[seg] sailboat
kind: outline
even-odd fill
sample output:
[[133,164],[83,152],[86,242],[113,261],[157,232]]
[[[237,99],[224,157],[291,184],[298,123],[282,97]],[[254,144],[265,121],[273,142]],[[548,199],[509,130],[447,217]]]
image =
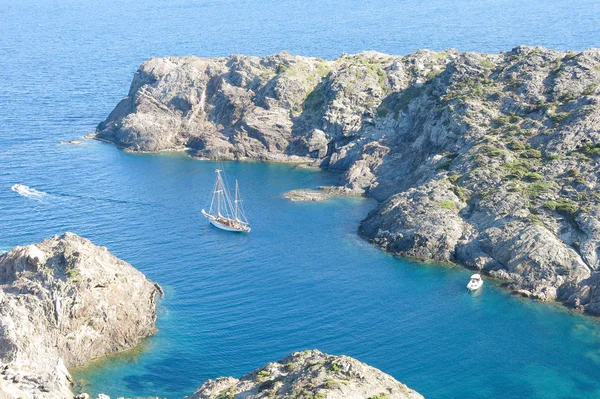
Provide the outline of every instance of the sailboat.
[[235,196],[233,202],[222,175],[222,170],[218,168],[215,171],[217,175],[212,197],[210,207],[208,212],[202,209],[202,213],[209,221],[214,226],[223,230],[235,232],[250,232],[251,230],[249,223],[245,215],[240,199],[238,182],[236,179],[235,188]]

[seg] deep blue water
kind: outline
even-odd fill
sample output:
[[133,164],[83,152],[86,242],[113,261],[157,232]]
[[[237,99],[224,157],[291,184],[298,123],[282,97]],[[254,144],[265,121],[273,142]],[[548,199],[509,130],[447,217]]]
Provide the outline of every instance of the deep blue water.
[[[422,48],[501,52],[521,43],[579,50],[600,44],[600,6],[598,0],[566,1],[482,0],[460,1],[324,1],[306,0],[156,1],[0,1],[0,251],[69,230],[84,235],[136,266],[166,289],[158,321],[160,332],[133,354],[112,357],[74,374],[90,382],[89,390],[117,396],[157,395],[176,399],[190,393],[207,378],[228,375],[239,376],[292,351],[315,347],[327,352],[352,355],[387,372],[430,398],[567,398],[600,397],[600,325],[595,319],[576,315],[560,307],[517,299],[488,283],[479,296],[466,295],[464,288],[469,272],[455,267],[418,264],[388,256],[355,236],[357,224],[375,204],[369,200],[351,199],[309,204],[291,203],[280,197],[286,190],[335,183],[337,174],[300,170],[281,165],[227,163],[226,173],[239,177],[253,229],[251,235],[232,235],[210,228],[199,214],[212,185],[214,165],[178,154],[154,156],[125,154],[109,145],[86,141],[84,146],[64,146],[57,143],[91,132],[126,92],[138,63],[152,56],[183,55],[221,56],[236,53],[263,55],[286,49],[293,53],[331,58],[367,48],[400,55]],[[18,182],[41,192],[24,198],[9,189]]]

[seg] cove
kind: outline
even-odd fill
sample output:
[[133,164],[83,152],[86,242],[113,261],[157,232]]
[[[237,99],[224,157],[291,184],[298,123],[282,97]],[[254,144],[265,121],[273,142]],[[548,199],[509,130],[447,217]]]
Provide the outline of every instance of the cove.
[[[198,212],[206,204],[214,176],[214,164],[191,160],[182,154],[129,155],[108,145],[87,141],[79,147],[57,144],[90,133],[124,95],[139,63],[151,57],[176,55],[225,56],[234,53],[264,55],[287,49],[292,53],[329,58],[370,49],[401,55],[421,48],[497,52],[523,44],[578,50],[598,45],[600,8],[595,0],[538,2],[510,0],[501,2],[404,1],[398,2],[302,1],[145,1],[52,2],[27,0],[19,2],[3,1],[0,26],[2,64],[0,102],[0,250],[39,241],[52,235],[74,230],[129,262],[165,288],[158,324],[160,331],[136,351],[98,361],[86,369],[75,370],[74,378],[86,380],[90,391],[117,396],[164,396],[178,399],[193,392],[206,378],[228,375],[238,376],[296,350],[315,348],[331,353],[351,355],[390,374],[429,398],[575,398],[600,396],[600,326],[595,318],[574,314],[561,307],[515,298],[488,282],[479,296],[470,296],[463,289],[471,273],[455,266],[425,265],[388,256],[356,236],[357,224],[374,205],[371,200],[341,199],[316,204],[294,204],[280,197],[287,190],[336,183],[336,174],[294,169],[290,166],[256,163],[226,164],[227,174],[239,177],[253,231],[250,236],[232,236],[211,228]],[[9,188],[22,183],[39,193],[23,198]]]
[[336,183],[336,173],[296,169],[287,165],[256,163],[225,163],[226,173],[241,180],[248,216],[254,225],[251,235],[227,234],[208,225],[198,212],[209,198],[214,176],[215,163],[193,160],[181,154],[130,155],[102,143],[86,142],[86,146],[56,146],[52,151],[79,164],[93,158],[84,175],[77,169],[65,169],[61,178],[51,178],[52,172],[38,173],[27,185],[45,194],[40,198],[22,197],[13,192],[3,192],[4,219],[17,230],[19,212],[29,210],[34,216],[28,227],[43,236],[56,229],[76,231],[107,247],[163,286],[166,292],[158,321],[159,333],[138,350],[105,359],[73,372],[75,380],[84,380],[88,391],[113,396],[158,396],[175,398],[190,394],[203,380],[223,375],[239,376],[267,362],[299,349],[318,348],[327,352],[350,355],[381,369],[432,398],[459,397],[498,397],[549,398],[594,396],[600,392],[600,385],[595,377],[600,370],[599,327],[595,319],[574,314],[561,307],[512,297],[489,282],[478,296],[469,295],[464,288],[470,273],[459,267],[416,263],[385,254],[356,236],[357,224],[375,204],[370,200],[346,198],[320,203],[294,203],[281,197],[289,189]]

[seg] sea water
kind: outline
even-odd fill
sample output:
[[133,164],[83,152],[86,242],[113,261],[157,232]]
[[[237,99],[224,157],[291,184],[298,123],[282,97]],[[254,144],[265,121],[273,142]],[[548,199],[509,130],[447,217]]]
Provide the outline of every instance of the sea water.
[[[231,234],[210,227],[199,212],[209,199],[216,165],[191,159],[184,154],[136,155],[124,153],[110,145],[89,141],[80,146],[58,144],[93,131],[125,94],[138,63],[153,56],[181,55],[224,56],[233,53],[263,55],[282,50],[325,58],[370,49],[401,55],[422,48],[496,52],[521,44],[580,50],[600,43],[600,8],[597,1],[383,1],[245,0],[217,1],[14,1],[0,0],[0,252],[70,230],[103,245],[163,286],[166,294],[159,307],[158,333],[135,350],[96,361],[86,368],[73,370],[74,377],[88,392],[122,396],[154,396],[178,398],[191,394],[205,379],[229,375],[238,376],[299,349],[316,348],[329,353],[351,355],[384,371],[430,398],[567,398],[600,397],[600,326],[595,318],[574,314],[562,307],[513,297],[489,281],[477,296],[465,291],[470,272],[457,267],[412,262],[387,255],[356,236],[358,223],[376,204],[371,200],[347,198],[318,203],[293,203],[281,197],[288,190],[337,183],[339,174],[261,163],[225,163],[226,176],[238,178],[253,233]],[[25,189],[10,190],[17,183]]]

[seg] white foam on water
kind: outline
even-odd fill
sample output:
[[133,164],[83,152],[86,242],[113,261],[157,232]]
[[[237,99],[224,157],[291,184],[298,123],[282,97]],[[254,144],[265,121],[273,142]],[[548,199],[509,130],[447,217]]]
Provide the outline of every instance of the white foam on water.
[[16,184],[11,187],[11,190],[15,192],[24,197],[29,198],[40,201],[49,194],[21,184]]

